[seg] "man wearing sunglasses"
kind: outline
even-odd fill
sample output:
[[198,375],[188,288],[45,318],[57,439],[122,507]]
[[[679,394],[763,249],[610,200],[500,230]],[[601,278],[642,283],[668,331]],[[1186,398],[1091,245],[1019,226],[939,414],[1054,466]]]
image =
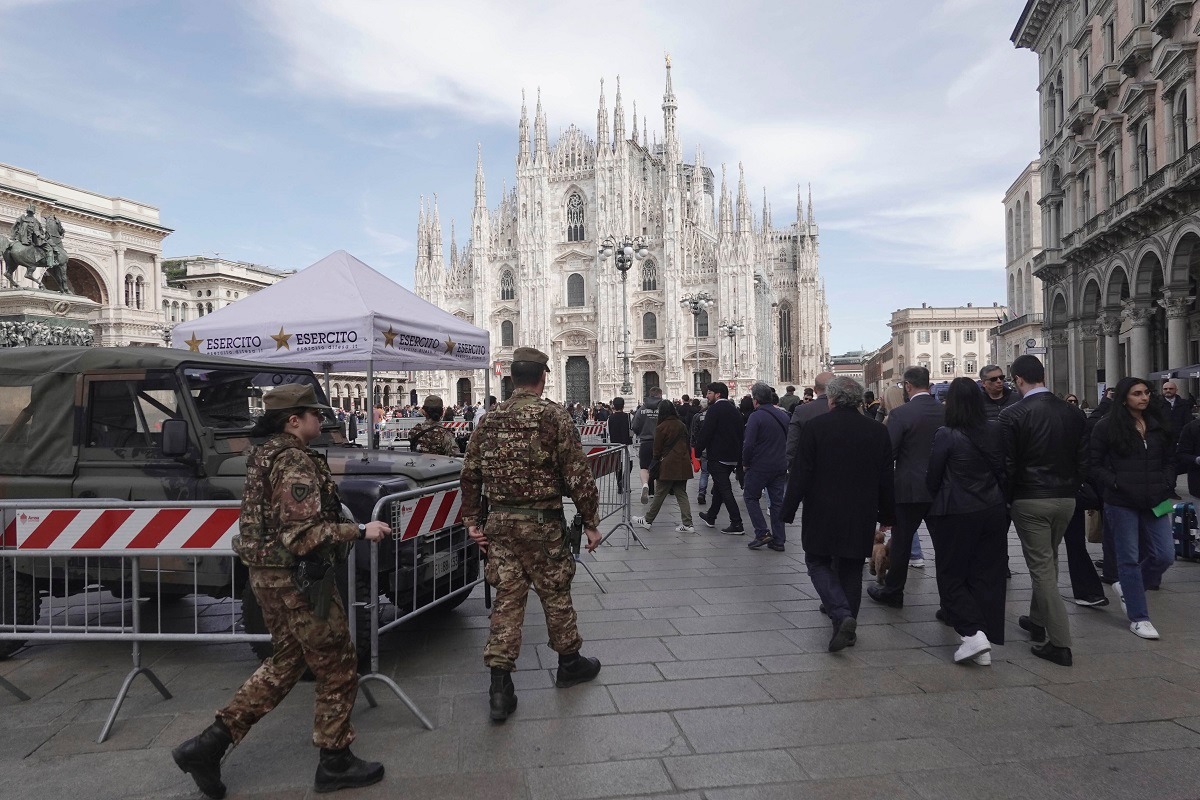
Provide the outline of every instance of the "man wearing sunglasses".
[[999,419],[1000,412],[1005,408],[1016,403],[1020,400],[1020,395],[1005,384],[1005,377],[1003,369],[996,365],[986,365],[979,373],[984,392],[985,408],[988,421],[994,421]]

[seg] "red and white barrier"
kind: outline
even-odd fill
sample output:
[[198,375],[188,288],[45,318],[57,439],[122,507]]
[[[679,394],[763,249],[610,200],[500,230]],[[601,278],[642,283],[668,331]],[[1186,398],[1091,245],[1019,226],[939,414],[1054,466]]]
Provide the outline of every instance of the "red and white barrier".
[[457,488],[401,502],[400,513],[399,540],[404,541],[439,530],[454,524],[461,523],[462,517],[460,492]]
[[236,508],[46,509],[28,508],[15,511],[13,520],[4,530],[3,545],[21,550],[54,551],[206,550],[231,550],[231,540],[237,529],[240,510]]
[[581,437],[592,436],[605,436],[607,429],[607,423],[585,423],[585,424],[577,426]]
[[471,430],[471,423],[466,421],[442,421],[442,426],[453,431],[458,435]]

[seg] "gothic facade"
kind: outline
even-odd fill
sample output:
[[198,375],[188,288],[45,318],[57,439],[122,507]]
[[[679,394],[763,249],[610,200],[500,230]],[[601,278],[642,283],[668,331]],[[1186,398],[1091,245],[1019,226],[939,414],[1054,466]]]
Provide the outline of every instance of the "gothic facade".
[[[739,164],[735,197],[723,164],[718,195],[713,171],[705,165],[699,147],[693,163],[684,162],[676,124],[677,105],[667,61],[662,130],[649,139],[645,120],[639,137],[635,104],[632,128],[627,129],[619,82],[610,118],[602,82],[594,138],[572,124],[551,147],[540,95],[532,125],[522,103],[515,186],[502,192],[498,206],[488,206],[482,153],[478,156],[469,242],[460,250],[452,226],[449,258],[443,253],[443,236],[437,204],[420,210],[415,281],[417,294],[490,332],[494,365],[491,393],[506,396],[508,367],[515,346],[534,346],[552,355],[546,395],[560,401],[589,403],[619,397],[624,379],[624,309],[628,320],[630,382],[636,399],[658,384],[669,397],[695,392],[702,381],[725,380],[743,394],[755,380],[809,386],[828,360],[828,311],[819,265],[818,231],[809,190],[807,208],[798,192],[795,223],[776,227],[765,197],[760,217],[754,213]],[[478,372],[419,374],[418,387],[456,402],[480,400],[485,392]],[[644,236],[650,255],[625,273],[627,304],[623,307],[622,274],[598,253],[600,243],[609,236]],[[715,306],[697,316],[680,307],[683,298],[703,292],[715,299]]]

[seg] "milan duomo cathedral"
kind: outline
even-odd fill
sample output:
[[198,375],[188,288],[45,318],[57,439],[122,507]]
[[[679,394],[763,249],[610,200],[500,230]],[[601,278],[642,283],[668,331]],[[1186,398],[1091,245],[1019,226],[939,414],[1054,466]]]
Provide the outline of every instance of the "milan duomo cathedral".
[[[629,375],[636,401],[657,384],[669,398],[696,392],[699,384],[725,380],[737,394],[747,393],[755,380],[810,387],[828,358],[828,309],[819,268],[818,231],[809,190],[807,207],[797,191],[796,222],[776,228],[765,195],[760,221],[756,224],[740,164],[734,199],[722,164],[720,194],[698,147],[694,163],[684,163],[678,132],[669,58],[663,101],[663,130],[648,140],[646,123],[639,138],[636,107],[628,130],[618,81],[611,124],[602,81],[594,140],[572,124],[551,148],[540,93],[531,131],[524,101],[521,113],[515,187],[502,191],[498,207],[488,208],[482,152],[478,156],[470,240],[461,250],[452,231],[448,264],[438,210],[421,202],[415,282],[419,296],[490,332],[494,372],[490,391],[502,399],[512,391],[508,371],[515,346],[533,346],[552,356],[545,396],[564,403],[608,401],[620,395],[624,378],[622,281],[613,259],[598,256],[598,246],[607,237],[643,236],[650,254],[627,272]],[[474,402],[485,395],[479,372],[427,373],[415,375],[418,392],[441,394],[448,403]],[[681,299],[706,291],[716,305],[698,315],[680,306]]]

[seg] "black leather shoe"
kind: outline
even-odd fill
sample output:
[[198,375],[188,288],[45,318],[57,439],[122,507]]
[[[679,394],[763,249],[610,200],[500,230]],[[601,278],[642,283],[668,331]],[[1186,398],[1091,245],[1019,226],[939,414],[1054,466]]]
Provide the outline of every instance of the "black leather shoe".
[[953,626],[953,622],[950,620],[949,616],[943,608],[939,608],[935,613],[936,620],[948,626]]
[[697,503],[700,507],[706,505],[706,491],[700,491],[697,496]]
[[878,586],[869,586],[867,592],[869,597],[876,602],[892,608],[902,608],[904,603],[902,592],[890,592]]
[[515,694],[515,688],[509,671],[493,667],[491,671],[491,685],[489,691],[490,717],[493,722],[503,723],[517,707],[517,698]]
[[768,549],[777,552],[786,552],[786,544],[772,541],[767,544]]
[[577,653],[572,656],[560,656],[555,685],[559,688],[565,688],[593,680],[601,670],[601,664],[598,659],[582,656]]
[[377,762],[367,762],[357,757],[347,747],[339,750],[321,749],[319,762],[314,783],[314,790],[319,794],[347,788],[356,788],[368,786],[380,782],[384,775],[384,766]]
[[828,652],[837,652],[853,644],[856,640],[856,619],[853,617],[846,617],[839,621],[834,623],[834,634],[829,643],[828,648]]
[[1059,665],[1068,667],[1073,665],[1072,654],[1070,648],[1056,646],[1048,642],[1038,645],[1031,646],[1031,653],[1038,657]]
[[179,768],[192,777],[198,787],[207,797],[219,800],[226,796],[226,787],[221,780],[220,771],[221,760],[232,742],[232,737],[224,723],[218,719],[200,734],[175,748],[172,752],[172,757]]
[[1020,628],[1030,633],[1032,641],[1039,642],[1046,642],[1047,636],[1045,627],[1032,623],[1031,619],[1027,616],[1020,616],[1018,620],[1018,624]]

